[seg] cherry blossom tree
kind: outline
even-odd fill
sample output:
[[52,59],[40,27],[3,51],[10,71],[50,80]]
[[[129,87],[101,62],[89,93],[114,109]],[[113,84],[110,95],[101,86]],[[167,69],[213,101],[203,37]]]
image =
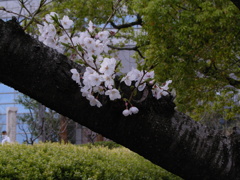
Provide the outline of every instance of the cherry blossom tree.
[[99,96],[106,95],[112,101],[119,99],[123,100],[126,108],[122,114],[126,116],[138,113],[139,110],[132,103],[137,91],[143,91],[148,83],[152,88],[153,97],[159,99],[163,96],[167,96],[169,87],[167,86],[173,81],[169,80],[161,86],[154,80],[154,72],[151,68],[149,73],[146,69],[139,70],[134,68],[123,77],[120,82],[124,82],[126,85],[131,87],[132,91],[131,95],[127,98],[121,90],[121,86],[116,85],[115,80],[119,79],[120,73],[119,65],[122,61],[114,59],[113,57],[109,58],[109,45],[112,45],[109,32],[104,29],[100,30],[95,27],[91,21],[90,21],[86,31],[82,32],[71,31],[73,28],[73,21],[66,15],[61,19],[57,13],[53,12],[45,16],[45,20],[42,25],[38,25],[40,35],[38,39],[46,45],[55,49],[60,53],[64,53],[72,60],[79,63],[79,64],[86,69],[84,73],[80,73],[75,69],[71,69],[72,78],[79,86],[83,96],[89,101],[91,106],[102,107],[102,103],[99,100]]
[[[83,87],[79,87],[82,83],[78,76],[87,72],[91,72],[91,69],[87,69],[72,61],[58,51],[48,47],[32,37],[24,33],[21,27],[14,19],[7,22],[0,21],[0,81],[24,93],[37,100],[48,107],[113,140],[127,147],[160,166],[186,179],[216,179],[220,180],[229,179],[231,180],[240,179],[240,143],[239,130],[234,128],[232,134],[228,136],[224,136],[221,132],[204,126],[194,121],[186,115],[176,110],[171,94],[159,94],[160,90],[154,88],[164,89],[165,85],[170,83],[170,81],[161,87],[148,84],[141,80],[145,77],[144,76],[135,82],[138,90],[131,102],[134,108],[137,105],[138,109],[133,108],[131,112],[125,111],[126,106],[119,97],[116,90],[108,88],[105,94],[98,97],[93,97],[86,91],[87,99],[82,91]],[[132,91],[128,81],[129,79],[134,78],[129,74],[122,79],[114,79],[116,87],[121,89],[123,97],[131,97]],[[53,39],[48,38],[43,41],[50,44],[56,43]],[[123,111],[127,114],[138,113],[131,116],[126,116],[122,115]],[[106,67],[103,63],[101,67],[104,75]],[[90,77],[91,82],[95,86],[100,82],[92,81]],[[54,28],[50,27],[54,33]],[[61,47],[57,50],[61,51]],[[88,39],[90,44],[91,39]]]

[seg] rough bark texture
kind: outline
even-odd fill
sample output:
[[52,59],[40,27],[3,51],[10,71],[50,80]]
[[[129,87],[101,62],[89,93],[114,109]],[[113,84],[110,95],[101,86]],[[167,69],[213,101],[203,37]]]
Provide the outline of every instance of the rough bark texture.
[[240,9],[240,0],[231,0],[238,9]]
[[[18,24],[13,20],[8,22],[0,21],[0,81],[39,101],[48,107],[101,134],[121,144],[148,159],[154,163],[186,179],[203,180],[236,180],[240,179],[240,161],[239,157],[240,147],[240,140],[237,133],[233,134],[229,137],[225,137],[219,132],[208,128],[194,121],[189,117],[182,113],[175,111],[171,96],[165,97],[158,101],[149,94],[145,101],[138,104],[140,111],[137,115],[125,117],[121,114],[125,104],[121,101],[111,102],[105,97],[101,97],[104,104],[102,108],[91,107],[86,99],[82,97],[79,88],[75,82],[71,80],[71,76],[70,69],[75,68],[82,70],[79,66],[54,50],[45,46],[41,43],[34,39],[24,33]],[[120,84],[124,90],[125,94],[129,93],[127,88]]]

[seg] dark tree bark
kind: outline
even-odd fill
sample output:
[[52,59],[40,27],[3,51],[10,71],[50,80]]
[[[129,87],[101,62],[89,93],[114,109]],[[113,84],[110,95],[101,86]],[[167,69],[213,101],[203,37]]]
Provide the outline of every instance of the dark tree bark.
[[238,9],[240,9],[240,0],[231,0]]
[[[100,97],[103,104],[103,108],[91,107],[86,99],[82,97],[78,86],[71,78],[70,69],[75,68],[83,72],[83,68],[69,60],[63,55],[58,53],[54,50],[45,46],[25,33],[13,19],[12,21],[6,22],[0,21],[0,81],[33,98],[50,108],[99,133],[107,137],[141,155],[152,162],[186,179],[203,180],[236,180],[240,179],[240,139],[237,131],[228,137],[223,136],[220,132],[206,127],[194,121],[189,117],[182,113],[174,110],[175,105],[172,101],[172,97],[168,96],[158,100],[153,98],[150,91],[147,98],[136,106],[141,110],[137,115],[133,115],[129,117],[125,117],[121,114],[125,104],[121,101],[110,102],[107,97]],[[129,94],[129,89],[121,84],[125,94]]]

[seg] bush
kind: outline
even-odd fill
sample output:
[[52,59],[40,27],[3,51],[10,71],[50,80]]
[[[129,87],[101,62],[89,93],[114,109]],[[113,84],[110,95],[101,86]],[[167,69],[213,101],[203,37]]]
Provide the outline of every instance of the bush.
[[100,141],[98,142],[94,142],[94,145],[93,143],[83,144],[80,146],[86,146],[90,148],[100,146],[101,147],[105,147],[109,149],[117,148],[122,147],[124,146],[120,146],[122,145],[116,143],[112,141]]
[[28,145],[22,145],[16,144],[0,146],[0,179],[29,180],[50,180],[54,179],[61,180],[125,180],[168,180],[181,179],[166,171],[146,160],[140,156],[123,147],[110,149],[100,146],[88,148],[86,145],[85,147],[72,145],[62,145],[55,143],[51,144],[47,143],[45,144],[37,144],[32,146]]

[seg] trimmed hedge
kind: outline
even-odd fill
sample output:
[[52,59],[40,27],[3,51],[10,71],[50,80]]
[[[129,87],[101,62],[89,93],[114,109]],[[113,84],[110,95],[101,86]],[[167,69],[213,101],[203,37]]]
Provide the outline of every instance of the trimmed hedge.
[[110,149],[106,147],[96,146],[87,146],[63,145],[56,143],[46,143],[44,144],[26,145],[12,144],[0,146],[0,179],[23,180],[32,180],[36,179],[43,180],[118,180],[180,180],[180,178],[173,175],[159,167],[146,160],[142,157],[134,153],[127,149],[122,147]]
[[112,141],[97,141],[99,142],[94,142],[94,145],[93,143],[81,144],[80,146],[86,147],[84,146],[86,146],[90,148],[99,146],[101,147],[105,147],[109,149],[118,148],[123,147],[123,146]]

